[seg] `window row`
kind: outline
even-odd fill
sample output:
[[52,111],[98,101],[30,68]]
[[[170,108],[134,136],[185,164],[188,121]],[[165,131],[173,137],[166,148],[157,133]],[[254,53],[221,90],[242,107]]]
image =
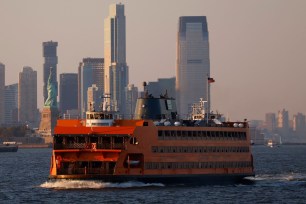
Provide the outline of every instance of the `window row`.
[[152,148],[151,148],[153,153],[205,153],[220,152],[237,153],[248,152],[250,151],[248,146],[233,147],[215,146],[152,146]]
[[159,130],[158,133],[158,138],[162,140],[213,140],[246,140],[246,132],[240,132],[220,131],[189,131],[163,130]]
[[145,169],[201,169],[220,168],[244,168],[253,167],[251,161],[242,161],[240,162],[146,162],[145,165]]

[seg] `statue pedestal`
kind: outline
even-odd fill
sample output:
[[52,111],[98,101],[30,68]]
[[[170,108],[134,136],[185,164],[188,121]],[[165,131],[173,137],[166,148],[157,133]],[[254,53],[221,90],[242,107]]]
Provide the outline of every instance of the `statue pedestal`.
[[45,139],[45,143],[51,143],[53,142],[53,138],[54,128],[56,124],[58,117],[59,113],[57,108],[56,107],[52,107],[44,106],[44,107],[41,114],[41,119],[39,128],[39,132],[44,139]]

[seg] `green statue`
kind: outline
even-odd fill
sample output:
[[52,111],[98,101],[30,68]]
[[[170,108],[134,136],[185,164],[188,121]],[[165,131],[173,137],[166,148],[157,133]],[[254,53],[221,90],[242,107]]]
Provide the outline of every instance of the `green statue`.
[[52,79],[54,78],[53,76],[54,74],[52,70],[52,68],[50,69],[50,73],[49,75],[47,87],[48,93],[48,97],[45,102],[44,105],[44,106],[51,107],[57,107],[57,89],[56,85],[53,81]]

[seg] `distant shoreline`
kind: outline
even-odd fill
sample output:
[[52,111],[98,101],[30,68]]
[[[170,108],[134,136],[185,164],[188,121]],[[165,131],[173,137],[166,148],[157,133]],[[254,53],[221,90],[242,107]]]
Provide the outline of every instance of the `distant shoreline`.
[[52,145],[48,144],[20,144],[17,146],[21,149],[34,148],[52,148]]

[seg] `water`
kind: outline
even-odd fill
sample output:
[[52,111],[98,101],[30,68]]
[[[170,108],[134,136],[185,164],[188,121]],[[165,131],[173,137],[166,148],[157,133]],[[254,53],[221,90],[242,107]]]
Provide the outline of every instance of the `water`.
[[254,161],[256,172],[256,178],[249,178],[256,182],[251,185],[238,184],[234,185],[188,186],[168,186],[161,183],[154,183],[148,184],[136,182],[116,183],[106,183],[95,181],[71,181],[67,180],[53,181],[48,181],[51,149],[19,149],[17,153],[0,153],[0,203],[177,203],[275,203],[306,203],[306,161],[305,156],[306,150],[306,146],[302,145],[290,146],[292,145],[272,148],[261,146],[253,146]]

